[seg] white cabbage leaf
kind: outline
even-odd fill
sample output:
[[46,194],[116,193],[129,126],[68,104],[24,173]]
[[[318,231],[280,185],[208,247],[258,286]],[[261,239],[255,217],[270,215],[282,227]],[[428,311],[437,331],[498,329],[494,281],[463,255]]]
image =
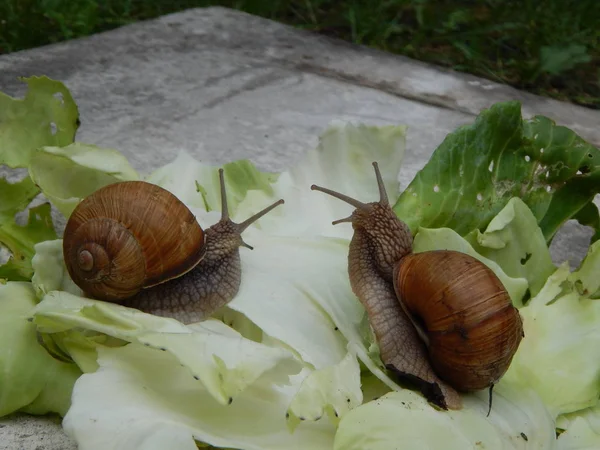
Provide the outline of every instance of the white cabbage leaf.
[[99,147],[94,145],[76,142],[63,147],[41,147],[34,153],[29,166],[29,174],[31,178],[40,188],[47,199],[64,215],[68,217],[79,202],[84,198],[103,186],[120,181],[139,180],[139,175],[131,166],[126,158],[117,150]]
[[552,450],[556,448],[554,424],[545,406],[535,391],[518,384],[501,381],[494,389],[492,410],[488,418],[488,396],[486,391],[463,396],[464,408],[456,411],[441,411],[433,407],[419,394],[410,390],[393,392],[359,406],[347,414],[341,419],[335,438],[334,450],[387,450],[397,448],[416,450],[442,449],[447,450],[483,449],[506,450],[528,449]]
[[560,450],[590,450],[600,448],[600,401],[595,406],[575,412],[560,416],[557,421],[557,427],[561,432],[558,441]]
[[[528,286],[531,296],[536,296],[556,268],[552,261],[549,249],[542,231],[538,225],[536,217],[522,199],[513,196],[506,205],[493,219],[483,233],[476,230],[469,234],[466,238],[480,255],[493,261],[499,265],[506,274],[514,278],[525,278],[528,282]],[[516,306],[522,306],[522,298],[512,298]]]
[[540,395],[554,417],[594,406],[600,396],[600,326],[600,301],[593,297],[600,287],[600,241],[596,241],[590,248],[586,257],[577,271],[570,272],[567,262],[559,267],[548,279],[541,291],[520,310],[523,320],[525,337],[522,341],[505,378],[517,380],[526,380]]
[[290,434],[286,425],[286,410],[297,388],[292,385],[276,385],[261,379],[249,386],[230,403],[222,404],[200,383],[194,379],[172,354],[138,344],[117,348],[100,348],[98,358],[99,368],[96,372],[81,376],[74,389],[71,408],[64,419],[63,426],[67,434],[77,442],[80,450],[123,450],[142,449],[146,450],[172,448],[180,450],[196,450],[196,441],[219,447],[238,448],[249,450],[279,449],[298,449],[331,450],[335,427],[325,421],[309,423]]
[[70,392],[76,380],[81,373],[76,365],[54,359],[39,345],[36,336],[36,327],[28,320],[37,300],[31,282],[8,282],[0,285],[0,342],[11,344],[0,346],[0,417],[20,410],[36,414],[43,414],[51,412],[65,414],[70,405]]
[[190,376],[201,382],[215,399],[222,404],[227,404],[248,386],[262,376],[279,378],[282,374],[289,375],[299,372],[302,367],[288,350],[263,345],[245,338],[221,321],[210,319],[191,327],[169,318],[159,317],[115,304],[83,298],[62,291],[52,291],[35,307],[34,322],[40,332],[47,334],[85,329],[87,333],[96,332],[119,339],[124,343],[135,343],[170,353],[177,359],[178,363],[189,371]]

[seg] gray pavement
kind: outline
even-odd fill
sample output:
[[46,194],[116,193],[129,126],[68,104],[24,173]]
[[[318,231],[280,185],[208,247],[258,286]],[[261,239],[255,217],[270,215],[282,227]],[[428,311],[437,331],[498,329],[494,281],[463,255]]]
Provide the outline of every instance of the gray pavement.
[[[248,157],[263,170],[283,170],[293,163],[304,151],[317,145],[317,138],[332,120],[340,119],[373,124],[408,124],[407,155],[399,179],[405,187],[447,134],[460,125],[471,122],[481,109],[500,101],[520,99],[525,115],[543,114],[572,129],[592,143],[600,147],[600,112],[527,94],[489,81],[443,70],[422,63],[300,31],[267,20],[221,8],[191,10],[89,37],[0,57],[0,90],[15,96],[24,94],[24,85],[16,77],[42,74],[64,82],[72,93],[80,109],[82,123],[77,140],[121,150],[137,170],[145,173],[172,160],[182,148],[201,160],[217,163]],[[0,449],[39,450],[68,450],[76,448],[64,436],[56,419],[15,416],[0,420]],[[568,259],[577,265],[590,240],[589,230],[570,222],[557,238],[553,248],[555,263]]]

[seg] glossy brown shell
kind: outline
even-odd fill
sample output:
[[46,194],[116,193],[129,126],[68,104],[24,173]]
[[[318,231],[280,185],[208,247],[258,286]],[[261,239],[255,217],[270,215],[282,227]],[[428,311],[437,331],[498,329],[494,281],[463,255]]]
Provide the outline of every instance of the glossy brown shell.
[[113,301],[132,296],[143,288],[158,284],[181,275],[195,267],[205,254],[204,232],[189,209],[173,194],[157,185],[140,181],[128,181],[111,184],[100,189],[80,202],[70,216],[64,232],[63,249],[66,266],[72,279],[86,294],[98,299]]
[[458,390],[465,391],[475,391],[489,387],[500,379],[508,368],[523,336],[522,320],[518,311],[512,304],[509,296],[501,282],[492,270],[478,260],[464,253],[444,250],[411,254],[403,258],[395,268],[394,287],[398,297],[428,337],[428,350],[432,366],[438,375]]

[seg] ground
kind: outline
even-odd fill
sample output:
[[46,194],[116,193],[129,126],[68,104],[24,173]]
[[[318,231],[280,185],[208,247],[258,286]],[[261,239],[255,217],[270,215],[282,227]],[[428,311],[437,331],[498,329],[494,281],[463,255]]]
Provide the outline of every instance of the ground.
[[567,1],[563,0],[251,0],[178,0],[4,0],[0,5],[0,54],[87,35],[126,24],[189,8],[220,5],[237,9],[299,27],[473,74],[541,95],[600,109],[600,20],[600,2],[596,0]]

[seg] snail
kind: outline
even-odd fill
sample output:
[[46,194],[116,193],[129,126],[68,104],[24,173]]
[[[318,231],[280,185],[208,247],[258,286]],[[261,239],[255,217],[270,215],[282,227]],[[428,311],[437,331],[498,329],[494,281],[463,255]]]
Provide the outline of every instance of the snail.
[[407,225],[397,217],[390,205],[378,165],[373,162],[380,195],[379,202],[364,203],[340,193],[315,185],[310,188],[338,198],[356,208],[349,217],[334,221],[333,225],[351,222],[354,232],[349,246],[348,271],[352,290],[364,306],[380,350],[381,359],[388,370],[409,381],[416,382],[424,396],[433,404],[443,409],[461,409],[462,401],[459,392],[475,392],[489,387],[490,409],[492,388],[506,372],[524,335],[522,321],[518,309],[514,307],[504,286],[491,269],[474,257],[458,251],[442,250],[413,253],[413,238]]
[[64,261],[71,279],[91,298],[117,303],[153,314],[177,319],[184,323],[196,322],[207,318],[234,298],[238,291],[241,281],[240,245],[252,249],[240,236],[248,226],[285,201],[279,200],[241,223],[234,223],[229,217],[223,170],[220,168],[221,218],[217,223],[203,231],[190,210],[172,193],[156,185],[142,181],[117,182],[99,189],[81,201],[71,214],[65,228],[63,239]]

